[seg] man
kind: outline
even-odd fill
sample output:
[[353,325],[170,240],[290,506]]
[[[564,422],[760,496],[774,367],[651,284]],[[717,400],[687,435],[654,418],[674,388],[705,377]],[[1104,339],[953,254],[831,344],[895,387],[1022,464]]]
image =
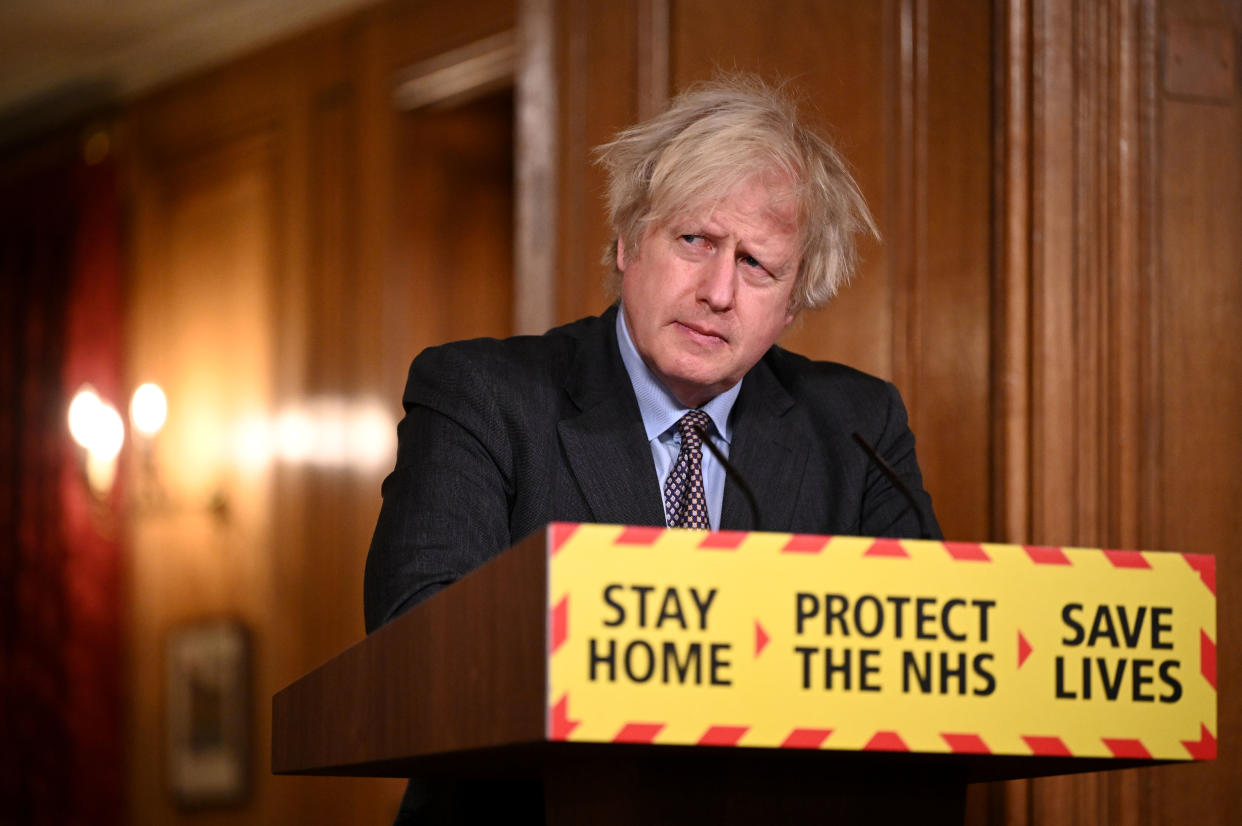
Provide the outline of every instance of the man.
[[[610,177],[610,216],[617,238],[607,256],[621,301],[605,313],[532,337],[472,340],[426,350],[411,365],[397,441],[396,468],[384,482],[384,503],[365,567],[366,630],[372,631],[552,520],[906,537],[918,534],[921,517],[937,535],[901,399],[892,385],[838,364],[816,363],[774,345],[800,311],[826,303],[854,269],[853,235],[874,228],[868,209],[836,151],[801,125],[790,102],[754,79],[734,78],[702,85],[676,98],[665,113],[623,132],[599,151]],[[396,822],[542,821],[542,789],[518,784],[498,795],[484,785],[410,785]],[[872,443],[915,494],[919,514],[850,437],[856,431]],[[746,482],[731,478],[703,441],[707,437]],[[755,503],[746,502],[741,483],[754,490]]]
[[[675,99],[665,113],[623,132],[598,152],[610,175],[610,216],[617,238],[609,255],[621,301],[602,315],[554,329],[542,336],[460,342],[429,349],[414,359],[405,393],[396,467],[383,486],[383,504],[364,575],[368,632],[467,573],[551,520],[887,536],[917,536],[920,517],[850,437],[859,431],[912,488],[932,534],[938,533],[922,483],[903,404],[894,386],[841,365],[811,362],[774,345],[800,311],[826,303],[853,272],[855,233],[875,228],[862,197],[835,150],[801,124],[791,103],[756,80],[735,78],[697,86]],[[757,494],[755,511],[709,450],[698,447],[705,433]]]
[[[610,216],[617,238],[607,257],[621,301],[603,313],[533,337],[459,342],[429,349],[414,359],[406,389],[395,471],[384,481],[382,509],[367,561],[364,592],[367,630],[372,631],[552,520],[883,536],[916,536],[922,519],[938,535],[921,479],[904,407],[894,386],[841,365],[811,362],[774,345],[801,310],[824,304],[850,276],[855,260],[853,235],[875,227],[856,186],[833,148],[802,126],[790,102],[757,81],[737,78],[698,86],[674,100],[667,112],[621,133],[598,152],[610,175]],[[397,822],[541,821],[539,786],[506,790],[496,811],[487,808],[498,796],[477,786],[434,787],[412,782]],[[851,437],[856,431],[877,448],[918,499],[918,514]],[[741,484],[700,443],[705,437],[727,457]],[[754,489],[756,502],[750,506],[741,485]]]

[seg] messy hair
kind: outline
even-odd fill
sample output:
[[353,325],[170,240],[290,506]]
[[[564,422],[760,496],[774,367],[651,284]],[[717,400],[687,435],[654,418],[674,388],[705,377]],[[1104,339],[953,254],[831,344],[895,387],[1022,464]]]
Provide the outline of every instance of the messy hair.
[[878,238],[878,229],[854,180],[834,147],[803,124],[794,101],[783,91],[749,75],[734,75],[695,85],[676,96],[663,113],[618,133],[613,140],[595,149],[598,161],[608,172],[609,218],[616,234],[603,261],[612,268],[614,289],[619,287],[621,275],[615,264],[618,237],[629,255],[637,256],[646,231],[684,212],[717,203],[740,185],[759,177],[776,176],[792,185],[800,237],[800,255],[797,279],[791,301],[791,311],[823,306],[852,275],[857,259],[854,236],[863,230]]

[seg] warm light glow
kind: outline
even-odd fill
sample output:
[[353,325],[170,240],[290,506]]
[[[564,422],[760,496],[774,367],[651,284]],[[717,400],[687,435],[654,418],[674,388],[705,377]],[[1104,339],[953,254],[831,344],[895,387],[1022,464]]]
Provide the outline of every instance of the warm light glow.
[[321,467],[343,467],[349,465],[349,458],[346,452],[346,440],[349,428],[347,419],[348,413],[344,400],[332,397],[309,400],[305,407],[305,411],[312,430],[311,450],[304,456],[306,462]]
[[284,410],[277,418],[274,427],[273,439],[276,457],[284,461],[294,463],[305,461],[311,457],[315,446],[314,423],[306,412],[295,408]]
[[71,401],[68,412],[68,425],[73,439],[86,450],[84,467],[90,489],[102,496],[111,488],[116,473],[116,460],[124,440],[124,424],[115,407],[101,399],[90,385],[83,385]]
[[271,461],[273,448],[270,428],[266,419],[259,415],[253,414],[243,418],[238,424],[233,435],[233,449],[235,462],[247,473],[255,473],[260,471]]
[[83,385],[75,395],[70,404],[68,411],[68,424],[70,432],[73,438],[81,447],[89,449],[90,441],[93,428],[101,402],[98,396],[90,385]]
[[390,467],[395,457],[396,445],[395,422],[388,407],[376,401],[362,403],[354,409],[351,425],[348,431],[347,453],[353,464],[363,469]]
[[106,495],[111,488],[115,479],[117,463],[115,457],[108,459],[104,458],[93,452],[87,452],[86,457],[85,470],[88,485],[92,491],[101,496]]
[[105,461],[115,459],[119,453],[124,440],[124,427],[122,419],[115,407],[109,403],[101,401],[94,437],[91,444],[88,448],[93,455]]
[[118,454],[124,441],[124,427],[120,415],[112,405],[102,400],[89,385],[83,385],[70,404],[68,414],[70,432],[76,442],[98,458],[104,460],[113,460]]
[[359,470],[374,470],[391,464],[395,454],[395,421],[387,407],[373,400],[350,402],[334,397],[320,397],[283,409],[273,420],[251,415],[237,424],[232,441],[235,458],[239,465],[253,472],[272,459],[286,464],[304,464],[328,468],[351,468]]
[[134,427],[138,432],[148,437],[154,436],[163,426],[166,420],[168,411],[166,396],[160,387],[153,383],[144,383],[136,389],[131,400],[130,417]]

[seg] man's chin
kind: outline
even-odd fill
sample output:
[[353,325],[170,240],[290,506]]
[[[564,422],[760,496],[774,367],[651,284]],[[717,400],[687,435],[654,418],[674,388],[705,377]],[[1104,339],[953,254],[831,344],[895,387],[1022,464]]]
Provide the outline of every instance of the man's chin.
[[665,385],[682,404],[692,408],[700,407],[708,401],[731,387],[732,383],[716,374],[681,373],[664,379]]

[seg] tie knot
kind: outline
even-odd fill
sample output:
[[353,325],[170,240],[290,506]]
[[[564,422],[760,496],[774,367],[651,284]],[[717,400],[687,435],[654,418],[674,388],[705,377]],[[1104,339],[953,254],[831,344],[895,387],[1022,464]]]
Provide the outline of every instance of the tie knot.
[[665,482],[664,493],[666,519],[669,526],[705,530],[710,527],[701,467],[702,455],[702,439],[700,432],[705,433],[711,419],[701,410],[693,410],[686,413],[677,423],[681,441],[678,457]]
[[681,435],[683,445],[687,445],[695,449],[701,445],[701,439],[699,431],[707,432],[710,422],[708,415],[701,410],[690,410],[676,423]]

